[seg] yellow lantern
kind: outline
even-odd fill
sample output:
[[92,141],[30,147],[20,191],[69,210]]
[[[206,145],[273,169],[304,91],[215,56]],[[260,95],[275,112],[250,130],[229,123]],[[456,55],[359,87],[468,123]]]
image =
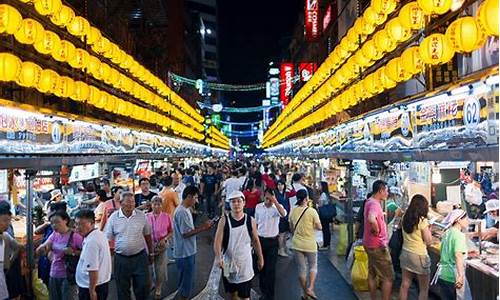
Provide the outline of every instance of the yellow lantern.
[[485,0],[480,6],[476,15],[477,20],[487,35],[499,36],[499,26],[498,17],[499,19],[498,10],[499,4],[498,0]]
[[484,44],[486,40],[486,34],[481,28],[478,21],[472,17],[468,16],[466,17],[460,18],[451,23],[447,30],[445,35],[446,35],[454,48],[456,52],[462,53],[464,52],[468,53],[481,48]]
[[0,4],[0,34],[2,33],[13,34],[18,31],[21,25],[22,21],[22,17],[18,10],[11,6],[6,4]]
[[118,87],[117,83],[118,83],[120,75],[120,72],[113,68],[111,68],[110,73],[108,77],[104,79],[106,83],[107,83],[113,86],[114,87]]
[[385,71],[388,78],[396,82],[402,82],[407,80],[411,78],[411,74],[408,72],[406,72],[404,68],[400,56],[389,61],[386,65]]
[[43,38],[44,29],[42,25],[37,21],[30,18],[22,19],[21,25],[18,31],[14,34],[17,41],[24,44],[33,44]]
[[61,0],[35,0],[34,3],[35,10],[40,14],[45,16],[46,15],[51,15],[58,12],[61,8],[62,4]]
[[386,30],[381,30],[377,32],[376,32],[373,38],[375,45],[379,51],[383,53],[390,52],[394,50],[396,46],[396,41],[390,38],[389,37]]
[[80,81],[75,81],[74,86],[74,91],[72,95],[70,95],[71,99],[82,102],[86,101],[88,98],[90,93],[90,89],[88,85],[84,82]]
[[402,42],[408,40],[411,36],[411,32],[410,28],[406,27],[405,27],[400,23],[399,18],[393,18],[386,24],[385,29],[390,39],[391,39],[397,42]]
[[362,67],[366,67],[370,65],[371,61],[369,57],[365,56],[362,51],[357,51],[354,56],[354,59],[357,64]]
[[379,59],[383,57],[383,52],[381,51],[376,47],[373,39],[371,39],[366,42],[361,49],[361,51],[363,54],[365,56],[370,59],[374,61]]
[[94,106],[99,102],[100,98],[101,91],[97,88],[93,86],[92,87],[90,84],[89,89],[88,103]]
[[74,55],[70,58],[68,62],[73,68],[82,69],[88,66],[89,60],[90,55],[89,54],[86,50],[78,48],[77,50],[76,48]]
[[340,101],[342,109],[345,110],[349,109],[349,98],[348,100],[347,96],[345,92],[340,95]]
[[129,69],[130,66],[133,60],[133,58],[129,55],[127,53],[121,64],[120,63],[120,67],[124,68],[125,69]]
[[417,0],[417,2],[421,9],[423,10],[424,14],[429,15],[436,14],[441,15],[449,11],[452,5],[453,0]]
[[88,67],[88,71],[92,76],[98,80],[102,79],[101,78],[100,68],[101,62],[98,58],[94,56],[90,56],[89,58]]
[[16,81],[20,86],[27,87],[32,87],[36,86],[40,78],[42,70],[41,67],[36,64],[32,62],[27,61],[22,63],[21,70],[18,76]]
[[110,96],[107,92],[103,91],[100,91],[99,96],[99,100],[96,104],[95,106],[98,108],[103,109],[108,101],[108,100]]
[[377,81],[381,83],[385,90],[386,89],[390,89],[394,88],[397,84],[396,82],[389,78],[386,74],[386,66],[383,66],[376,71]]
[[92,45],[98,41],[101,37],[102,36],[100,31],[96,27],[90,26],[90,28],[86,36],[86,43],[90,45]]
[[114,53],[114,54],[111,60],[112,60],[113,63],[120,65],[122,63],[126,56],[126,53],[122,50],[118,48],[118,52]]
[[395,10],[397,4],[395,0],[372,0],[371,5],[376,12],[382,14],[389,14],[393,11]]
[[375,25],[366,21],[363,17],[359,17],[358,20],[360,20],[361,28],[361,30],[364,35],[368,35],[373,33],[375,29]]
[[12,81],[16,80],[21,70],[21,60],[16,56],[12,54],[8,53],[0,53],[0,81]]
[[363,15],[364,20],[369,23],[373,25],[378,25],[382,24],[386,21],[387,17],[387,15],[382,13],[378,13],[372,6],[369,6],[365,11]]
[[352,49],[354,46],[358,46],[355,44],[353,44],[348,41],[347,38],[344,37],[341,41],[339,45],[337,46],[339,47],[343,50],[342,51],[348,54],[352,52],[351,48]]
[[43,93],[53,93],[57,87],[59,76],[55,71],[48,69],[43,69],[40,75],[40,78],[36,86],[37,90]]
[[111,42],[105,37],[101,36],[102,37],[98,39],[92,47],[97,53],[102,54],[108,51],[110,51],[109,50],[111,46]]
[[99,68],[100,78],[105,81],[106,81],[110,75],[111,69],[111,67],[107,64],[103,62],[102,61]]
[[54,59],[61,62],[65,62],[72,58],[75,54],[76,49],[74,45],[70,42],[65,40],[62,40],[59,47],[52,52],[52,55]]
[[413,75],[420,73],[423,71],[423,62],[420,55],[419,51],[419,47],[415,46],[415,47],[408,48],[402,53],[401,57],[401,61],[405,69],[406,70]]
[[74,80],[66,76],[60,76],[57,82],[57,84],[56,88],[53,93],[57,96],[63,98],[67,98],[74,93]]
[[422,29],[425,25],[425,20],[423,11],[417,3],[418,2],[410,2],[402,7],[400,11],[398,16],[399,20],[404,27],[409,28],[413,30],[417,30]]
[[355,90],[355,94],[358,99],[358,101],[362,101],[363,100],[371,97],[372,95],[368,93],[364,87],[363,82],[364,81],[360,81],[354,86]]
[[59,11],[58,11],[51,15],[50,19],[55,25],[60,26],[65,26],[71,22],[75,16],[75,14],[73,10],[69,7],[64,5],[62,5]]
[[42,54],[49,54],[55,51],[60,48],[60,41],[61,43],[59,36],[55,33],[51,31],[45,30],[43,33],[42,39],[41,39],[34,43],[34,47],[36,51]]
[[69,33],[75,36],[81,37],[87,35],[90,29],[90,25],[88,21],[84,18],[80,16],[75,16],[71,21],[66,27]]
[[429,36],[425,38],[419,46],[419,52],[424,63],[435,65],[446,63],[452,59],[454,55],[454,50],[452,44],[446,36],[442,34],[437,33]]

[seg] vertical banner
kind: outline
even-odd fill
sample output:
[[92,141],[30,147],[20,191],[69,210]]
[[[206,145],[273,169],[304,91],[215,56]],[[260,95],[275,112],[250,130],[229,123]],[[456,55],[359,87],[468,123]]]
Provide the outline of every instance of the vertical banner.
[[305,39],[308,41],[316,41],[320,35],[321,27],[319,15],[319,0],[305,0],[305,19],[304,23],[305,29]]
[[292,63],[283,63],[281,64],[280,73],[280,78],[281,82],[280,87],[280,97],[283,107],[287,105],[290,100],[293,87],[294,68],[294,64]]
[[327,7],[323,16],[322,25],[323,30],[326,30],[328,27],[332,19],[332,6],[330,3]]
[[301,82],[305,82],[309,81],[316,70],[317,68],[317,64],[315,63],[300,63],[299,66],[299,70],[300,78]]

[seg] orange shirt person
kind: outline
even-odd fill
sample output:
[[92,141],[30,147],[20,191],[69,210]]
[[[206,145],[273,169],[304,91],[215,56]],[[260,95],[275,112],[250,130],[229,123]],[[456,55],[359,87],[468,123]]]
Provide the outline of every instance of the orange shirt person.
[[172,177],[168,176],[162,179],[163,190],[159,192],[159,195],[162,199],[162,211],[166,213],[172,218],[175,210],[178,205],[179,205],[179,201],[177,192],[173,189],[173,181]]

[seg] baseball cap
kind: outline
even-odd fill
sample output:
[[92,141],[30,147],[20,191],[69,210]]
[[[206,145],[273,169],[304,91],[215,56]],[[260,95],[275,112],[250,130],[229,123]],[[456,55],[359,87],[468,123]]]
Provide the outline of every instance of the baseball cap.
[[488,200],[485,204],[486,209],[484,213],[485,214],[486,214],[492,211],[499,210],[500,206],[499,204],[499,200],[497,199],[490,199],[492,200]]

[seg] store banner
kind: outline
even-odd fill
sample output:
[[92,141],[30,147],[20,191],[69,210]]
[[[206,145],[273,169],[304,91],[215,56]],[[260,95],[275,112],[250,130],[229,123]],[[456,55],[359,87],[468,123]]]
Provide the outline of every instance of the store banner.
[[269,79],[270,87],[270,98],[274,100],[279,98],[280,93],[280,86],[279,81],[280,81],[278,77],[273,77]]
[[305,39],[310,42],[315,41],[318,39],[321,33],[321,27],[319,13],[319,0],[305,0],[305,19],[304,24],[305,28],[304,33],[305,31]]
[[411,112],[404,109],[403,107],[402,108],[376,115],[365,119],[363,135],[364,137],[364,144],[373,149],[381,150],[381,151],[390,149],[395,150],[407,148],[411,146],[413,139],[413,125],[411,121]]
[[330,3],[327,7],[323,16],[322,25],[323,30],[326,30],[328,27],[332,19],[332,6]]
[[314,73],[317,69],[317,64],[315,63],[300,63],[299,66],[299,70],[300,78],[301,82],[305,82],[309,81],[312,77]]
[[291,99],[291,96],[294,84],[294,64],[292,63],[282,63],[280,69],[280,79],[281,83],[280,88],[280,99],[282,103],[283,107],[285,107]]

